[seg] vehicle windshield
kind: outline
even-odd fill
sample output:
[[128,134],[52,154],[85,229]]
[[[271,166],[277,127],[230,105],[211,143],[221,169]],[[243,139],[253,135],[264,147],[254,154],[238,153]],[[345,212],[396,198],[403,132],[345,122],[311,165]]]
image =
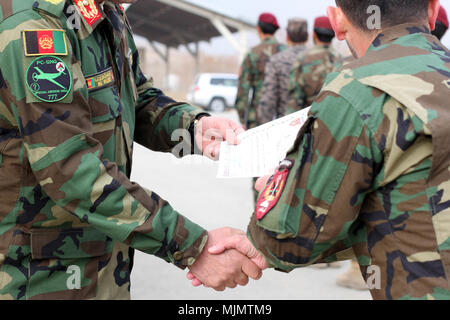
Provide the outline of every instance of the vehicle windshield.
[[238,81],[237,79],[233,79],[227,78],[229,79],[221,78],[212,78],[210,82],[211,85],[220,86],[233,87],[237,87],[238,83]]

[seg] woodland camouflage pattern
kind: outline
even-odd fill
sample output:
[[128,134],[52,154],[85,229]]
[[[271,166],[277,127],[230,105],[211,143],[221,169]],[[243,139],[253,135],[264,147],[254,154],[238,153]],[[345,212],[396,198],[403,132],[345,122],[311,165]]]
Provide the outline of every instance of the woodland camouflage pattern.
[[450,125],[450,112],[448,100],[450,89],[450,52],[429,31],[428,27],[411,24],[403,24],[383,31],[376,39],[365,56],[346,65],[327,78],[326,85],[313,105],[308,121],[302,129],[293,148],[286,157],[294,161],[283,192],[276,206],[260,221],[253,217],[249,227],[249,236],[257,247],[263,252],[271,266],[286,271],[316,263],[343,260],[356,256],[364,277],[368,278],[367,270],[369,266],[378,266],[381,270],[381,289],[372,289],[371,293],[374,299],[450,299]]
[[[194,262],[206,240],[206,231],[174,211],[169,204],[154,193],[130,182],[133,140],[155,151],[169,152],[179,141],[170,141],[171,133],[177,128],[187,128],[200,112],[190,106],[177,103],[152,86],[140,70],[138,53],[134,44],[128,23],[120,7],[107,1],[103,10],[99,7],[102,18],[90,26],[80,14],[81,29],[71,29],[66,22],[71,15],[70,0],[0,0],[0,191],[0,299],[129,299],[133,248],[155,255],[182,268]],[[22,30],[64,29],[68,47],[68,55],[58,57],[63,60],[73,77],[73,86],[69,95],[60,102],[46,103],[31,94],[26,85],[27,68],[36,57],[25,56]],[[114,73],[115,82],[105,87],[89,90],[85,79],[111,69]],[[73,265],[81,270],[80,290],[69,290],[67,283]]]
[[258,109],[258,124],[264,124],[285,115],[288,103],[288,91],[290,71],[294,62],[300,53],[305,50],[305,45],[295,45],[273,56],[272,57],[266,67],[264,83],[261,95],[260,103]]
[[294,63],[292,69],[290,70],[288,94],[289,97],[287,114],[293,113],[300,110],[311,106],[317,96],[320,92],[328,74],[332,72],[338,62],[340,62],[340,54],[334,50],[332,46],[326,45],[316,45],[316,46],[300,54],[298,58]]
[[[258,106],[260,101],[262,88],[264,83],[266,65],[272,56],[286,48],[286,46],[278,43],[273,36],[262,41],[262,43],[251,50],[246,57],[241,67],[238,90],[235,106],[238,112],[242,124],[248,129],[253,128],[259,125],[257,121]],[[250,92],[253,95],[250,97]]]

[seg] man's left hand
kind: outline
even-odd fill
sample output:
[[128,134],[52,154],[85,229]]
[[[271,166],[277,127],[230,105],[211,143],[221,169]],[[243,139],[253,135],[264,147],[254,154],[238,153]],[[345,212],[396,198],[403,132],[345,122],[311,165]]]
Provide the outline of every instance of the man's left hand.
[[238,140],[237,136],[241,133],[245,131],[242,126],[229,119],[216,117],[202,117],[198,122],[195,128],[195,141],[198,148],[202,151],[203,155],[208,157],[214,160],[218,160],[220,155],[220,146],[223,141],[227,141],[229,144],[238,145]]

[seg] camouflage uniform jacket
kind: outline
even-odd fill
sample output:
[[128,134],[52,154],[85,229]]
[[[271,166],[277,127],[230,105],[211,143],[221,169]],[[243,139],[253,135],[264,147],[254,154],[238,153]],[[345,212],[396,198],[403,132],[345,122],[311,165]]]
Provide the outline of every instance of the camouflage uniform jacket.
[[288,92],[289,99],[288,106],[288,113],[292,113],[307,107],[311,106],[321,89],[328,74],[332,72],[336,65],[341,59],[340,55],[331,46],[323,45],[316,45],[316,46],[300,54],[296,62],[295,61],[290,72],[290,76]]
[[249,227],[249,237],[264,254],[271,266],[285,271],[315,263],[349,259],[355,254],[375,299],[450,299],[450,135],[448,99],[450,91],[450,52],[423,26],[404,24],[383,30],[363,57],[348,64],[328,77],[324,88],[313,105],[309,119],[300,131],[294,146],[269,185],[278,182],[278,186],[263,191]]
[[83,0],[0,0],[0,190],[0,299],[129,299],[133,248],[155,255],[182,268],[192,263],[202,249],[206,240],[206,231],[182,216],[156,194],[130,181],[133,140],[155,151],[169,152],[175,145],[170,134],[178,128],[187,128],[199,112],[191,106],[177,103],[152,86],[140,70],[138,55],[127,20],[121,7],[108,1],[104,3],[104,9],[93,0],[83,7]]
[[272,57],[266,67],[263,89],[262,90],[260,103],[258,109],[258,123],[263,124],[283,116],[286,114],[288,99],[288,91],[290,71],[294,62],[300,53],[305,50],[305,45],[295,45],[273,56]]
[[241,123],[247,127],[245,128],[252,128],[257,126],[257,115],[261,92],[264,82],[266,64],[273,55],[285,49],[286,46],[278,43],[275,38],[271,37],[262,41],[262,43],[251,50],[246,57],[241,67],[239,78],[239,86],[235,106],[239,114]]

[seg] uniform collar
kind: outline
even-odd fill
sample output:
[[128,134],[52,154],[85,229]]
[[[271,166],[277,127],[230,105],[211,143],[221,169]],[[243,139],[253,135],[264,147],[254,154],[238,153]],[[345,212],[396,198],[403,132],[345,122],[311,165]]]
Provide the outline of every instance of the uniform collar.
[[431,34],[429,27],[425,25],[420,25],[413,23],[406,23],[408,24],[403,24],[388,28],[382,31],[376,38],[372,43],[367,52],[375,50],[381,46],[388,44],[402,37],[414,34]]
[[302,44],[294,44],[291,48],[296,51],[301,51],[306,49],[306,45]]
[[332,46],[329,44],[317,44],[313,46],[315,47],[313,48],[328,49]]
[[[69,2],[72,2],[75,6],[81,18],[81,22],[83,31],[82,33],[90,34],[106,17],[105,13],[101,5],[99,0],[69,0]],[[108,2],[104,2],[104,5],[108,5]]]

